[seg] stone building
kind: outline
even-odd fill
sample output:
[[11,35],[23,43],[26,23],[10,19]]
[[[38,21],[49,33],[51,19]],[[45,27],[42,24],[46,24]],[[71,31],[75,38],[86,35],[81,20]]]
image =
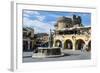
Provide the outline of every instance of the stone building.
[[36,39],[35,37],[36,40],[36,43],[38,47],[47,47],[48,46],[48,42],[49,38],[48,37],[50,36],[46,33],[39,33],[35,34]]
[[34,49],[35,42],[34,35],[34,29],[32,28],[27,27],[23,27],[23,51],[33,51]]
[[66,17],[62,16],[64,17],[59,17],[55,26],[55,33],[53,37],[54,38],[54,42],[53,46],[56,47],[60,47],[64,50],[81,50],[84,46],[85,45],[86,46],[86,50],[89,51],[91,50],[91,27],[86,27],[82,25],[82,20],[80,16],[73,15],[73,17]]

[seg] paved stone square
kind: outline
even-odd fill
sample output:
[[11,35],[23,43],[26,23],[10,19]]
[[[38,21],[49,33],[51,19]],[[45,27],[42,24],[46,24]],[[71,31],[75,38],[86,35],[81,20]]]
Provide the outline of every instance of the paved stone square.
[[68,50],[64,50],[63,54],[64,52],[64,54],[65,55],[56,57],[44,58],[32,58],[32,56],[33,52],[23,52],[23,61],[24,63],[33,62],[39,62],[52,61],[60,61],[67,60],[65,61],[70,60],[86,60],[91,59],[91,53],[89,52],[83,51],[81,52],[80,50],[72,51]]

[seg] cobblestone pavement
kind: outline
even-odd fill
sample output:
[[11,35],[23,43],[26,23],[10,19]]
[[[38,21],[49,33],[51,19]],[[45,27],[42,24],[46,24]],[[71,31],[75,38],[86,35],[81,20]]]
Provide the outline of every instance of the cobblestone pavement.
[[32,58],[32,54],[34,53],[30,52],[23,52],[23,61],[24,63],[31,62],[39,62],[52,61],[60,61],[67,60],[65,61],[70,60],[84,60],[91,59],[91,53],[89,52],[84,51],[82,52],[78,50],[74,51],[67,50],[63,51],[64,55],[64,56],[55,57],[45,58]]

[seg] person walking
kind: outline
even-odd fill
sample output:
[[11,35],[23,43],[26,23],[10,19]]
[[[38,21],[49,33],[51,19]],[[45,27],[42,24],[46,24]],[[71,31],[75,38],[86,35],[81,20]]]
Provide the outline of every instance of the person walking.
[[81,46],[81,52],[83,52],[83,46]]
[[84,52],[86,50],[86,46],[87,45],[83,44],[82,43],[81,52]]

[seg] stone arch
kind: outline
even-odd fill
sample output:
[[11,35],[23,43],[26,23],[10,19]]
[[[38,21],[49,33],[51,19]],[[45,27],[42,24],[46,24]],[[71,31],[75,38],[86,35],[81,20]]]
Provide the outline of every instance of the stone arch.
[[77,50],[81,50],[83,47],[85,43],[86,42],[82,39],[78,39],[77,41],[76,39],[75,48]]
[[56,40],[55,43],[55,47],[62,47],[62,42],[60,40]]
[[64,44],[64,49],[72,49],[73,48],[73,44],[71,40],[69,39],[67,39]]

